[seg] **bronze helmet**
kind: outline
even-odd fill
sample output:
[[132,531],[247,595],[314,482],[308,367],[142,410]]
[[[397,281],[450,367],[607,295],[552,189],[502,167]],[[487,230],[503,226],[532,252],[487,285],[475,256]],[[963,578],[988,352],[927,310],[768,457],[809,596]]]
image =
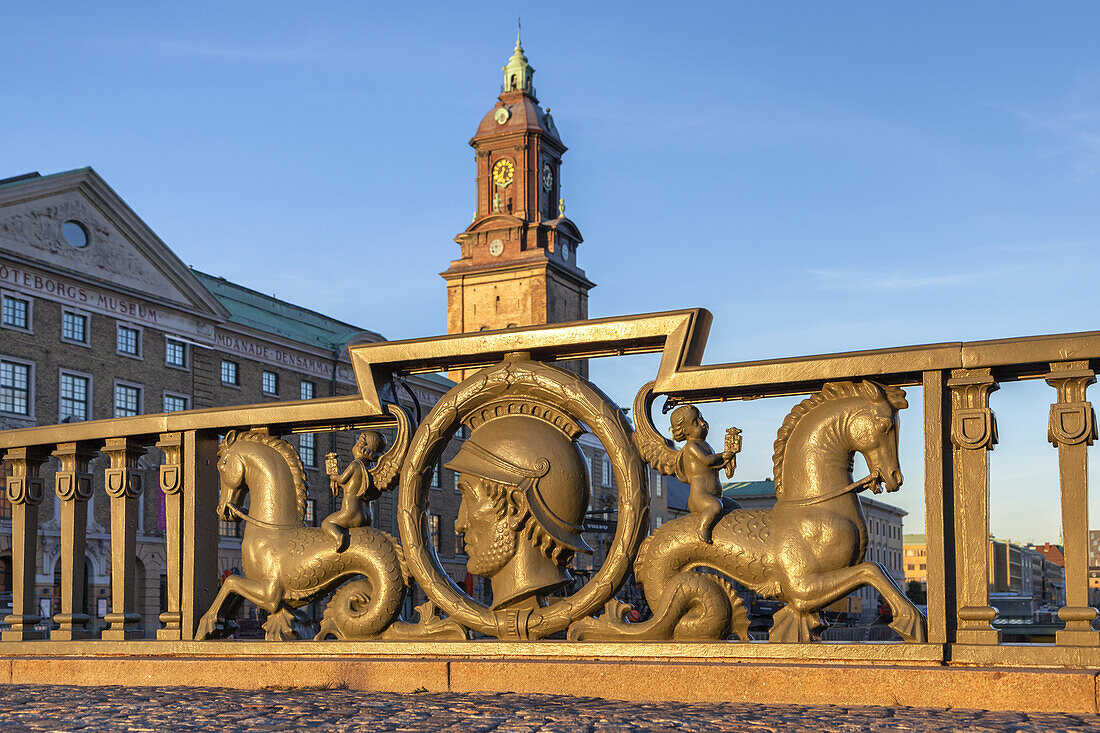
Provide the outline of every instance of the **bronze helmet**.
[[543,420],[525,415],[506,415],[481,424],[473,430],[454,459],[444,466],[450,470],[477,476],[493,481],[518,487],[523,490],[532,513],[542,528],[556,540],[577,551],[589,553],[594,552],[582,536],[584,515],[588,508],[590,493],[589,479],[580,448],[557,428]]

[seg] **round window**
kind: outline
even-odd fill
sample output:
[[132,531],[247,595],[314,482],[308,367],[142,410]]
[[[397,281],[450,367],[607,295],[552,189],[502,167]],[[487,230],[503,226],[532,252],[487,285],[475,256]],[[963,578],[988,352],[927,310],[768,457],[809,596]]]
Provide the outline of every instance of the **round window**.
[[85,227],[80,223],[74,220],[71,220],[64,223],[62,227],[62,233],[66,241],[71,245],[77,248],[83,248],[87,246],[88,242],[88,236]]

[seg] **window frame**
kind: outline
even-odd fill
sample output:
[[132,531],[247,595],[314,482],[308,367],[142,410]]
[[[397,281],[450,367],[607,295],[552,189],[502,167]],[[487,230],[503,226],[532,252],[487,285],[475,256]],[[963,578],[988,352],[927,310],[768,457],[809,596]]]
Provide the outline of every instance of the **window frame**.
[[62,414],[62,379],[66,376],[75,377],[85,379],[87,383],[87,387],[85,399],[86,415],[83,419],[83,421],[93,420],[93,403],[94,375],[67,368],[61,367],[58,370],[58,399],[57,410],[59,423],[63,422],[64,418]]
[[[191,363],[189,343],[182,339],[173,337],[169,335],[165,335],[165,357],[164,362],[166,367],[183,371],[190,371]],[[182,348],[183,352],[183,364],[177,364],[168,360],[169,348],[169,343],[179,344]]]
[[[241,388],[240,367],[240,363],[230,359],[222,358],[219,370],[220,385],[239,389]],[[235,381],[231,382],[225,381],[225,364],[231,364],[233,367]]]
[[[89,312],[69,307],[62,307],[61,312],[61,321],[60,338],[61,342],[90,348],[91,315]],[[65,335],[65,320],[67,316],[75,316],[84,319],[84,340],[82,341],[70,338]]]
[[[112,413],[113,417],[132,417],[146,414],[144,410],[144,394],[145,390],[143,385],[125,380],[116,379],[113,384],[112,393]],[[135,415],[118,415],[118,396],[120,387],[137,390],[137,411]]]
[[[183,411],[191,409],[191,396],[168,390],[162,391],[162,408],[166,408],[165,401],[169,398],[175,398],[182,399],[185,405],[181,411]],[[162,409],[162,412],[168,413],[168,409]],[[176,410],[171,411],[176,413]]]
[[[261,373],[261,393],[265,396],[279,397],[279,373],[270,369],[263,369]],[[268,377],[272,377],[274,384],[274,391],[269,391],[267,387]]]
[[[2,289],[0,292],[0,328],[31,334],[34,334],[34,320],[33,316],[34,308],[34,298],[30,296],[17,291]],[[10,299],[26,303],[26,326],[23,327],[6,323],[3,318],[3,300]]]
[[[116,321],[116,354],[129,358],[139,360],[144,360],[143,349],[143,327],[126,321]],[[137,335],[135,341],[137,352],[132,353],[119,349],[119,339],[123,328],[136,331]]]
[[[300,389],[299,391],[300,395],[299,400],[310,400],[316,398],[316,383],[311,380],[302,379],[300,382]],[[307,385],[309,386],[310,396],[306,397],[304,394]]]
[[[316,433],[300,433],[299,438],[298,454],[304,469],[309,470],[318,470],[317,461]],[[303,455],[303,442],[308,438],[311,443],[312,457],[311,462],[307,462]]]
[[0,415],[12,417],[27,420],[36,420],[36,363],[32,361],[27,360],[0,354],[0,362],[6,362],[21,366],[28,367],[27,407],[28,413],[19,413],[0,410]]

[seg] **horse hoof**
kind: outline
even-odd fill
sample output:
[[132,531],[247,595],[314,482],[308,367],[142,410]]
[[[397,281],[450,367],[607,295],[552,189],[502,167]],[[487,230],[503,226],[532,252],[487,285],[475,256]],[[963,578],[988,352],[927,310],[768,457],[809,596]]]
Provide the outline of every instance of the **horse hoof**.
[[927,631],[924,617],[917,613],[912,615],[908,615],[897,619],[894,623],[890,624],[890,628],[894,629],[903,639],[907,643],[925,643],[927,640]]
[[216,629],[216,618],[212,619],[204,616],[199,625],[195,635],[195,640],[205,640],[210,638]]

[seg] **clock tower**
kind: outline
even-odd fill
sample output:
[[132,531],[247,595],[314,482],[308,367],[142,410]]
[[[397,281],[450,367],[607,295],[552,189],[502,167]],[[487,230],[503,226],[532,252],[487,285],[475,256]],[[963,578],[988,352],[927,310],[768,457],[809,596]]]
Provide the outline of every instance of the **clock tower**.
[[[514,53],[504,68],[503,88],[494,107],[485,115],[469,144],[475,149],[477,206],[472,224],[455,237],[461,254],[442,275],[448,286],[448,333],[462,333],[587,319],[588,290],[595,286],[578,266],[578,246],[583,240],[577,226],[565,216],[560,181],[561,159],[565,151],[549,109],[540,109],[532,81],[534,72],[525,55],[518,34]],[[587,376],[587,362],[574,362],[563,365]],[[451,372],[452,378],[461,378],[462,372]]]

